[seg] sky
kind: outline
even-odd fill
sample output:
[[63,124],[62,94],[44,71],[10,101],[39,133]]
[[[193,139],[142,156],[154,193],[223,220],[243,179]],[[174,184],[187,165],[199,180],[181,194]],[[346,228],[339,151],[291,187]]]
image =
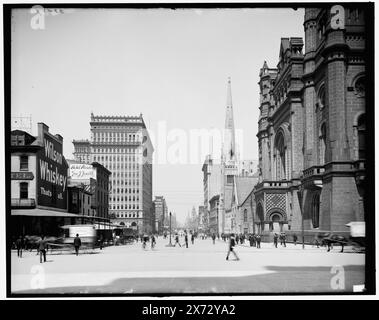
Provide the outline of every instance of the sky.
[[[279,59],[280,37],[304,37],[303,25],[304,9],[240,9],[65,9],[64,13],[42,11],[44,16],[26,9],[14,9],[12,22],[11,117],[32,116],[32,133],[37,135],[37,122],[45,122],[53,134],[61,134],[64,139],[63,153],[66,158],[73,159],[73,139],[90,139],[90,114],[136,116],[142,113],[153,140],[156,161],[153,166],[153,195],[164,195],[170,211],[175,212],[179,221],[184,223],[187,213],[203,204],[203,177],[201,169],[209,146],[192,147],[191,134],[197,130],[222,130],[225,122],[227,79],[231,77],[232,95],[235,127],[240,134],[240,150],[244,159],[258,159],[257,126],[259,115],[259,71],[266,59],[269,67],[275,67]],[[163,154],[170,154],[180,143],[182,155],[179,160],[159,160]],[[221,149],[215,144],[213,150],[217,157]],[[166,138],[166,148],[159,142]]]

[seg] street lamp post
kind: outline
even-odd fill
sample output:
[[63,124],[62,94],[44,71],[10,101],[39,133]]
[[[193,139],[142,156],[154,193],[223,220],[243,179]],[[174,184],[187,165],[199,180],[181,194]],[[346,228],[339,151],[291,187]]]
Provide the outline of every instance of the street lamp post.
[[172,214],[173,213],[169,212],[169,229],[170,227],[169,232],[169,244],[165,246],[170,247],[174,246],[172,245],[171,236],[172,230],[171,232],[172,228],[171,223]]

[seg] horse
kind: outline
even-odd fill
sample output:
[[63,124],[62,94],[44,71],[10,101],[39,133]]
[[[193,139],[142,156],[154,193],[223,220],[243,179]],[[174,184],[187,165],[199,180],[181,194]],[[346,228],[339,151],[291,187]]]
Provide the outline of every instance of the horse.
[[333,247],[334,244],[338,244],[341,245],[341,251],[339,252],[343,252],[344,248],[344,246],[348,243],[348,239],[343,236],[331,233],[327,233],[319,235],[319,238],[321,238],[321,245],[326,246],[327,246],[327,252],[331,252],[330,251]]

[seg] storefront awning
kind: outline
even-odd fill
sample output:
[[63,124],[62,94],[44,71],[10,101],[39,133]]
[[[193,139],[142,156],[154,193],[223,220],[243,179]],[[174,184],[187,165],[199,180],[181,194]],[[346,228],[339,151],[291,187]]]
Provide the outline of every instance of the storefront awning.
[[49,210],[40,209],[36,208],[37,209],[19,209],[11,210],[11,216],[21,216],[42,217],[66,217],[71,218],[75,217],[76,218],[80,218],[81,216],[77,214],[75,214],[64,212]]

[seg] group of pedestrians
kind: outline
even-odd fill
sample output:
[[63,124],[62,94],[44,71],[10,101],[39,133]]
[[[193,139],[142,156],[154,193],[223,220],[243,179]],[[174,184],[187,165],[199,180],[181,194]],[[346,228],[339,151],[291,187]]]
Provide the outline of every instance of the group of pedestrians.
[[[177,232],[175,235],[175,240],[174,247],[175,245],[175,248],[178,243],[179,247],[183,246],[180,244],[179,235]],[[188,244],[189,239],[188,234],[189,233],[185,232],[184,237],[185,244],[184,244],[187,249],[189,247]],[[191,244],[194,245],[195,236],[194,233],[190,233]]]
[[151,246],[151,249],[152,251],[155,247],[156,243],[156,238],[154,234],[150,234],[150,236],[145,233],[141,235],[142,248],[145,250],[147,246],[147,242],[150,242]]
[[254,234],[249,234],[248,239],[251,247],[261,248],[261,236],[262,235],[258,234],[252,233]]
[[[278,244],[278,240],[280,241],[280,245],[286,247],[286,234],[283,232],[282,231],[279,235],[276,233],[274,233],[274,237],[273,240],[275,248],[277,248]],[[297,237],[296,238],[297,240]]]

